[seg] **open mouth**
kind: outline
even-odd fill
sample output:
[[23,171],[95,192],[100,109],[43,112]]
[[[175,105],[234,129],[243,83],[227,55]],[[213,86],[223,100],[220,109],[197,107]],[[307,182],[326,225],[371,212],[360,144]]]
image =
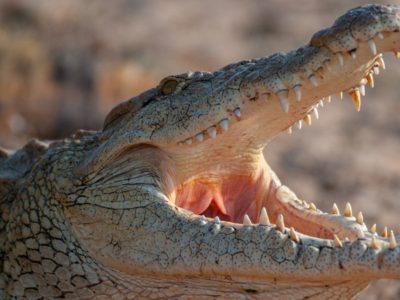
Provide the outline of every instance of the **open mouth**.
[[[377,233],[376,224],[367,229],[362,213],[354,214],[350,203],[341,209],[333,202],[331,211],[325,212],[318,209],[315,204],[299,199],[294,192],[284,185],[280,181],[263,157],[258,161],[259,167],[255,173],[250,176],[244,176],[234,175],[215,181],[210,178],[196,178],[180,186],[174,191],[175,199],[175,205],[190,211],[197,215],[203,223],[212,222],[236,228],[247,226],[273,226],[280,231],[287,234],[297,242],[308,238],[324,240],[336,247],[342,247],[343,243],[350,242],[358,239],[362,239],[369,243],[373,249],[378,249],[385,246],[394,249],[397,245],[394,232],[385,227],[382,232]],[[360,111],[361,105],[361,96],[365,96],[366,86],[374,87],[374,81],[373,76],[379,74],[380,68],[385,68],[384,60],[381,55],[376,58],[357,86],[344,91],[348,93],[356,111]],[[306,124],[310,125],[313,119],[319,119],[318,109],[331,100],[330,96],[317,101],[302,114],[301,118],[295,120],[282,132],[291,134],[294,128],[300,129]],[[207,139],[213,139],[218,135],[223,135],[228,129],[228,120],[234,122],[240,122],[240,110],[238,107],[233,114],[221,124],[214,126],[216,130],[211,134],[205,130],[201,135],[201,139],[192,138],[189,143],[182,143],[180,147],[193,147]],[[285,99],[280,98],[278,94],[276,101],[280,102],[283,111],[287,110]],[[355,53],[348,53],[349,59],[354,59]],[[337,97],[343,100],[343,91]],[[296,91],[296,97],[300,97]],[[315,77],[309,80],[314,81]],[[371,51],[375,51],[372,46]],[[394,54],[399,57],[398,53]]]

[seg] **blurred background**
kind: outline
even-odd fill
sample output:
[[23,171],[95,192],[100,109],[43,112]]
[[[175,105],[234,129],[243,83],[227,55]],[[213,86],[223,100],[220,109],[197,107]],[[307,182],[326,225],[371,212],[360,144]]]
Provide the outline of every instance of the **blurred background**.
[[[218,0],[190,1],[186,0],[152,1],[130,0],[99,1],[59,0],[0,0],[0,145],[9,148],[20,147],[34,136],[43,139],[55,139],[68,136],[80,128],[101,129],[103,119],[112,106],[157,84],[164,76],[194,70],[213,70],[240,60],[268,55],[278,51],[290,51],[308,42],[314,32],[331,25],[335,19],[349,9],[368,2],[353,0],[262,1]],[[400,204],[397,199],[400,194],[400,121],[398,117],[400,107],[398,83],[400,76],[400,66],[391,54],[384,57],[388,68],[375,78],[376,88],[368,90],[360,113],[356,113],[349,98],[342,101],[335,99],[320,111],[320,119],[290,136],[286,134],[279,136],[266,151],[267,159],[283,182],[296,192],[300,198],[316,203],[318,207],[327,211],[335,201],[343,210],[346,201],[352,202],[354,213],[362,210],[367,224],[378,223],[381,231],[384,225],[398,229]],[[400,299],[400,282],[385,280],[373,284],[359,299]]]

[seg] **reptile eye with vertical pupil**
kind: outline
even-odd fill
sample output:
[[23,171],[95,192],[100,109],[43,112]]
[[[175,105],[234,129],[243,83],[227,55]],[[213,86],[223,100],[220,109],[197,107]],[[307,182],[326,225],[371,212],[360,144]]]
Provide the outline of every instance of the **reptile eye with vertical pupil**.
[[170,80],[165,81],[161,87],[161,92],[163,95],[167,95],[171,94],[175,91],[177,87],[179,82],[177,80],[173,79],[168,79]]

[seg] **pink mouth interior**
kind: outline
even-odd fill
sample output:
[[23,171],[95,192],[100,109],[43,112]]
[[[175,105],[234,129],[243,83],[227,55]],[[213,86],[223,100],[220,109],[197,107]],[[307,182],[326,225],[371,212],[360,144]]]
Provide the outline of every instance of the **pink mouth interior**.
[[258,223],[261,210],[264,206],[267,209],[270,221],[275,224],[279,214],[283,214],[286,227],[293,227],[299,232],[321,238],[327,238],[331,239],[335,233],[341,235],[351,236],[351,232],[339,219],[334,219],[332,215],[322,214],[321,212],[313,211],[303,206],[300,200],[288,197],[282,200],[276,195],[281,185],[270,172],[267,168],[254,178],[242,176],[232,176],[214,181],[208,178],[195,179],[183,185],[176,189],[176,195],[175,204],[198,215],[203,215],[209,218],[214,218],[218,216],[221,220],[241,224],[246,213],[253,223]]

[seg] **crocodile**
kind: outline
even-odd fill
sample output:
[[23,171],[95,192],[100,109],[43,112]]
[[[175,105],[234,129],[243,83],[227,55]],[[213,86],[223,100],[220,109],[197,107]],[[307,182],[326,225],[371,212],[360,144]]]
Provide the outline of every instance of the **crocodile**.
[[192,72],[166,77],[157,86],[116,106],[107,116],[102,131],[79,131],[64,140],[48,142],[33,140],[16,152],[0,150],[0,252],[1,258],[0,299],[213,299],[219,297],[229,299],[348,299],[355,297],[373,281],[382,278],[400,279],[400,236],[387,229],[378,236],[375,225],[368,229],[361,214],[354,215],[350,203],[341,212],[335,203],[331,212],[323,212],[313,204],[302,200],[279,180],[264,158],[263,152],[272,139],[318,117],[318,108],[333,95],[347,93],[358,111],[367,85],[374,86],[373,75],[385,66],[382,54],[389,51],[400,57],[400,5],[367,5],[352,9],[336,20],[333,25],[314,34],[308,44],[288,53],[281,53],[231,64],[213,72]]

